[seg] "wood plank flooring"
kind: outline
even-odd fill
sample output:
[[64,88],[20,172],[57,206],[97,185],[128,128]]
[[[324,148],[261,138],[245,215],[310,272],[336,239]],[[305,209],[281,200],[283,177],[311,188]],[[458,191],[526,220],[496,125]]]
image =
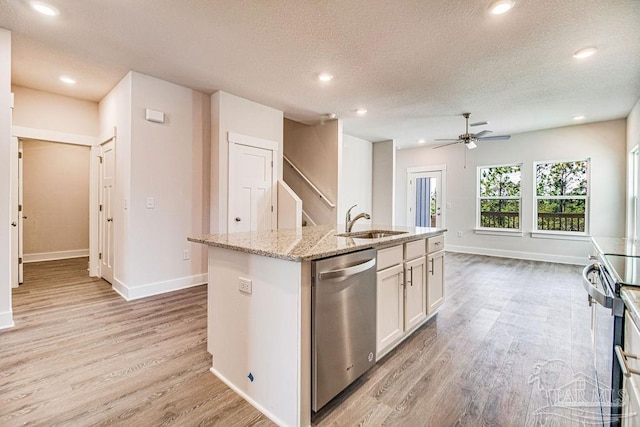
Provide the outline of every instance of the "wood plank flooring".
[[[227,426],[274,425],[209,372],[211,357],[206,351],[206,285],[127,303],[104,281],[87,277],[86,258],[25,265],[25,283],[13,293],[15,328],[0,331],[0,426],[35,425]],[[577,372],[593,377],[589,327],[589,309],[580,282],[580,267],[459,254],[446,254],[447,300],[440,313],[311,419],[316,426],[380,425],[399,426],[468,426],[581,425],[573,419],[543,419],[537,412],[549,403],[540,382],[532,382],[541,367],[557,379],[568,380]]]

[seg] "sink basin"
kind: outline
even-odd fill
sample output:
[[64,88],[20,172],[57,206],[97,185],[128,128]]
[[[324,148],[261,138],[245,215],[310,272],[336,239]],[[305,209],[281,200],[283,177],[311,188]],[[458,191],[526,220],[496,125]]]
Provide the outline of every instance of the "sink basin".
[[375,239],[387,237],[401,234],[405,234],[409,232],[404,231],[384,230],[369,230],[367,231],[350,232],[348,233],[336,234],[336,236],[341,237],[346,237],[364,239]]

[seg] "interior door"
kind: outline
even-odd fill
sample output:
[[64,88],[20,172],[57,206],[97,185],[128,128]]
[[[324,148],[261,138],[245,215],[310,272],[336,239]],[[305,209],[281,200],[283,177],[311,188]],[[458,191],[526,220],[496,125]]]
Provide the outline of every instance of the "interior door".
[[229,147],[229,201],[228,232],[260,231],[273,229],[273,207],[275,203],[272,198],[274,194],[273,163],[273,151],[241,144],[231,143]]
[[19,270],[21,264],[19,254],[19,218],[22,214],[19,210],[18,183],[19,179],[18,164],[19,157],[18,150],[18,139],[12,136],[10,150],[11,160],[10,164],[11,182],[11,220],[11,277],[11,287],[18,287],[19,283]]
[[112,139],[101,145],[100,196],[100,253],[99,257],[100,261],[100,276],[109,283],[113,283],[114,257],[114,214],[113,203],[115,183],[115,140]]
[[23,180],[23,152],[22,141],[18,141],[18,211],[19,209],[18,218],[18,283],[22,285],[24,276],[24,262],[23,264],[24,256],[24,222],[27,218],[25,211],[24,201]]
[[409,174],[408,211],[408,225],[412,226],[429,227],[436,227],[440,228],[443,226],[442,205],[443,201],[442,180],[442,171],[431,171],[427,172],[417,172]]

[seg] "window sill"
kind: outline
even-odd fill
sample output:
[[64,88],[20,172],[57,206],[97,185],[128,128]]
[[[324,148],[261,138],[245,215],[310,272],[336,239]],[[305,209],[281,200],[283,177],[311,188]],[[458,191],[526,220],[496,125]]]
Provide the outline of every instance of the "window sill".
[[479,228],[474,229],[475,234],[484,235],[508,236],[515,237],[522,237],[524,233],[520,230],[506,229],[499,229]]
[[591,236],[586,234],[581,234],[566,232],[539,231],[538,231],[531,231],[531,238],[553,239],[560,240],[587,241],[590,241]]

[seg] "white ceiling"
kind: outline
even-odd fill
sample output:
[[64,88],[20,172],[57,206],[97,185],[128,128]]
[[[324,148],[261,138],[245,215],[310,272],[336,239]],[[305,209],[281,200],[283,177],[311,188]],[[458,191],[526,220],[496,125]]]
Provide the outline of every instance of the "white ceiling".
[[[640,95],[640,0],[518,0],[513,10],[501,17],[488,14],[489,0],[185,0],[160,2],[156,0],[50,0],[62,13],[53,19],[35,13],[25,0],[7,0],[0,2],[0,26],[13,32],[13,84],[95,101],[100,100],[130,69],[209,93],[220,89],[284,111],[287,118],[309,123],[320,121],[324,113],[336,113],[344,122],[344,132],[373,141],[395,139],[402,146],[416,145],[417,139],[452,138],[463,132],[462,112],[473,112],[471,121],[488,120],[494,133],[515,133],[575,124],[572,117],[584,114],[586,123],[626,117]],[[571,53],[589,45],[599,48],[597,55],[578,62]],[[78,84],[69,88],[57,79],[62,73],[76,77]],[[332,82],[322,85],[315,77],[324,70],[336,76]],[[358,117],[353,110],[360,107],[368,108],[366,117]]]

